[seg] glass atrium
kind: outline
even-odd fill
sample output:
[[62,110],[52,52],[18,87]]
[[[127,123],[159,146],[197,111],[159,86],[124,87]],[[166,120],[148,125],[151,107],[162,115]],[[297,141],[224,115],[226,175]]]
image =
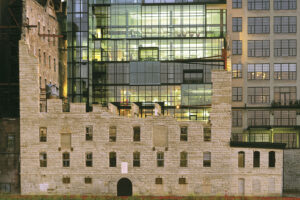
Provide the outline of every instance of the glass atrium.
[[209,119],[212,92],[211,75],[211,69],[224,69],[224,61],[221,54],[225,44],[224,38],[226,33],[226,10],[221,8],[208,9],[206,2],[215,3],[225,3],[221,0],[209,1],[197,0],[184,2],[176,0],[166,0],[161,2],[146,0],[142,1],[130,0],[123,1],[119,0],[69,0],[68,5],[68,96],[71,102],[85,102],[89,104],[101,104],[105,106],[110,102],[119,107],[120,115],[130,115],[130,103],[135,103],[141,107],[142,118],[153,114],[154,101],[162,106],[163,115],[170,115],[182,120],[205,120]]

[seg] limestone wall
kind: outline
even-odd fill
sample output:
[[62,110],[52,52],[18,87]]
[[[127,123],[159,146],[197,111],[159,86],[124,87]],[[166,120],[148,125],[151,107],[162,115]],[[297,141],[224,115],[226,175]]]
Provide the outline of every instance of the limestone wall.
[[[71,103],[69,112],[62,112],[62,102],[58,99],[49,99],[47,103],[47,112],[39,112],[38,77],[38,63],[36,58],[31,55],[26,44],[20,41],[20,70],[21,146],[21,194],[84,194],[117,195],[117,182],[125,176],[133,183],[133,195],[238,195],[238,180],[242,177],[248,182],[258,178],[261,182],[261,195],[269,194],[266,188],[268,180],[273,176],[276,187],[270,194],[281,194],[282,158],[282,150],[276,150],[277,165],[275,169],[266,168],[268,160],[264,158],[269,150],[261,149],[261,168],[253,169],[250,164],[242,170],[238,169],[237,162],[237,152],[239,148],[230,148],[231,118],[231,74],[224,71],[213,71],[212,76],[213,84],[212,111],[210,117],[210,123],[195,121],[178,121],[174,118],[160,115],[144,118],[118,116],[113,104],[107,108],[103,108],[98,105],[94,106],[93,112],[85,112],[85,104],[77,103]],[[188,155],[188,162],[187,167],[180,167],[180,154],[184,150]],[[188,126],[188,141],[180,141],[180,131],[182,126]],[[116,167],[109,167],[109,152],[116,152],[117,160]],[[141,135],[140,141],[133,141],[133,130],[134,126],[139,126]],[[109,130],[111,126],[116,127],[116,142],[109,142]],[[203,128],[211,126],[211,141],[204,141]],[[164,152],[164,167],[157,167],[157,152]],[[204,152],[211,152],[211,167],[204,167]],[[133,155],[136,151],[140,152],[140,167],[133,167]],[[70,155],[70,167],[63,167],[62,156],[67,151]],[[93,141],[86,141],[86,127],[93,127]],[[43,152],[47,154],[47,167],[40,167],[40,155]],[[40,142],[40,131],[42,127],[47,129],[47,142]],[[62,136],[70,133],[71,143],[70,147],[64,146]],[[86,167],[86,153],[93,153],[92,167]],[[251,153],[253,149],[245,148],[247,162],[251,163]],[[245,195],[253,195],[252,185],[245,189]],[[92,183],[87,185],[84,181],[85,177],[92,177]],[[163,184],[155,184],[155,178],[163,178]],[[69,177],[71,182],[67,184],[62,182],[63,177]],[[186,184],[179,184],[179,178],[186,178]],[[156,130],[161,134],[156,134]]]
[[298,149],[286,149],[288,150],[284,150],[284,169],[283,167],[284,173],[283,188],[284,192],[289,193],[300,193],[300,150]]

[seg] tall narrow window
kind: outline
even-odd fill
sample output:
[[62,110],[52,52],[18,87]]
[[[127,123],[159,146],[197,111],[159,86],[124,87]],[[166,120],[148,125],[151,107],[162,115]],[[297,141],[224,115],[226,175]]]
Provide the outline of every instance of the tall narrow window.
[[62,155],[63,159],[63,167],[69,167],[70,165],[70,153],[66,152],[65,151]]
[[245,166],[245,152],[241,151],[239,152],[238,153],[238,167],[240,168],[244,168]]
[[56,72],[56,59],[54,57],[53,64],[54,68],[54,72]]
[[116,136],[117,132],[116,131],[116,127],[115,126],[111,126],[109,129],[109,141],[112,142],[116,142]]
[[164,167],[164,152],[157,152],[157,167]]
[[110,152],[109,155],[109,167],[116,167],[117,162],[116,157],[116,152]]
[[140,152],[134,152],[133,155],[133,167],[140,167]]
[[240,40],[233,40],[232,43],[232,55],[242,55],[242,41]]
[[93,155],[90,151],[90,153],[86,153],[86,167],[92,167],[93,165]]
[[40,65],[41,63],[41,50],[39,49],[38,51],[39,63]]
[[207,127],[203,129],[204,133],[204,141],[211,141],[211,127]]
[[140,141],[140,127],[134,127],[133,130],[134,134],[133,137],[133,141]]
[[47,128],[45,127],[40,127],[40,142],[47,142]]
[[269,167],[275,167],[276,160],[275,156],[275,152],[274,151],[270,151],[269,154]]
[[188,156],[187,152],[180,152],[180,167],[187,167],[188,163]]
[[242,78],[242,64],[233,64],[232,67],[232,78]]
[[258,151],[254,151],[253,158],[253,167],[260,167],[260,152]]
[[86,141],[92,141],[93,139],[93,127],[91,126],[87,126],[86,129]]
[[242,32],[242,17],[233,17],[232,20],[232,31],[235,32]]
[[203,167],[211,167],[211,152],[204,152],[203,155]]
[[43,52],[44,65],[45,67],[46,65],[46,54],[47,53]]
[[242,87],[233,87],[232,90],[232,101],[242,101],[242,94],[243,96],[242,91]]
[[40,155],[40,167],[47,167],[47,153],[43,152],[41,152]]
[[51,70],[51,56],[49,56],[49,67]]
[[40,34],[40,22],[38,22],[38,28],[37,26],[38,30],[38,34]]
[[188,139],[188,127],[187,126],[183,126],[179,129],[181,130],[180,135],[180,141],[187,141]]

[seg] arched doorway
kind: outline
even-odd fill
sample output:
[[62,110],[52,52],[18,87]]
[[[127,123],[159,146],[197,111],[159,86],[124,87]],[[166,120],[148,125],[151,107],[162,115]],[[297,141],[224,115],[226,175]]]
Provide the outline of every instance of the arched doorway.
[[118,181],[117,186],[117,196],[132,196],[132,184],[130,180],[126,178],[122,178]]

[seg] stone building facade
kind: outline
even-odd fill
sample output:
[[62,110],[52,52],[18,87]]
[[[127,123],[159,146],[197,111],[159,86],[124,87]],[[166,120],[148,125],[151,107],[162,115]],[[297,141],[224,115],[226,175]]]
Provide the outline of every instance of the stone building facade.
[[[210,123],[195,121],[178,121],[174,118],[160,115],[159,105],[155,106],[155,116],[144,118],[137,118],[138,110],[137,104],[132,106],[131,117],[118,116],[115,105],[109,104],[108,108],[94,105],[92,112],[86,112],[86,104],[76,103],[70,103],[70,112],[63,112],[61,99],[47,99],[47,112],[39,112],[39,82],[38,59],[28,51],[29,46],[20,40],[20,99],[21,165],[21,194],[79,194],[120,195],[124,194],[121,188],[127,188],[126,195],[178,195],[182,196],[193,195],[282,195],[282,187],[283,149],[275,145],[268,144],[263,148],[256,146],[244,146],[238,143],[230,146],[231,128],[231,73],[224,71],[216,71],[212,73],[213,90],[212,103],[212,111],[210,115]],[[272,160],[269,154],[273,154]]]

